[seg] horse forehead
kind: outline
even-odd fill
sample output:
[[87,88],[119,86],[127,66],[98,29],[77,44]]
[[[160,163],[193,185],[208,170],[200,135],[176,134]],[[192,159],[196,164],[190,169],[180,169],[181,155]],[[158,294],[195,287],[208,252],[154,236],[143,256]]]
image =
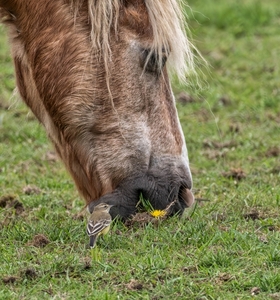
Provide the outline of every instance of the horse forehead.
[[152,37],[152,27],[151,27],[148,13],[146,5],[144,0],[126,0],[128,1],[124,1],[122,12],[120,15],[120,25],[121,25],[127,28],[131,31],[135,31],[138,35],[148,37]]

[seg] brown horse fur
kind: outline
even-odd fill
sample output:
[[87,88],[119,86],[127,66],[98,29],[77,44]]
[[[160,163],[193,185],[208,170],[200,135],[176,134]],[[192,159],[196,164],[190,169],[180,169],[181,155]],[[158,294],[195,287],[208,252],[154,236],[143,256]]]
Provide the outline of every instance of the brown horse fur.
[[135,212],[140,193],[157,209],[163,209],[175,199],[174,212],[181,211],[194,201],[191,191],[192,183],[184,137],[178,118],[168,76],[166,62],[182,77],[187,69],[192,69],[192,59],[189,43],[182,29],[182,16],[177,0],[55,0],[0,0],[0,15],[3,22],[7,25],[15,68],[18,89],[21,96],[45,128],[58,153],[72,176],[80,193],[85,199],[90,211],[100,202],[106,202],[115,206],[110,210],[113,216],[119,215],[124,218]]

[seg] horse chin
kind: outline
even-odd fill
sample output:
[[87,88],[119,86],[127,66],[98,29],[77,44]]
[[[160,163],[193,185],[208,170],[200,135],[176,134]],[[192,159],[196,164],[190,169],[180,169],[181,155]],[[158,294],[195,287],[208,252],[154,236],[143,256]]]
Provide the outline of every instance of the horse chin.
[[137,205],[139,201],[141,193],[143,198],[148,201],[155,210],[163,210],[168,208],[168,215],[180,214],[183,213],[184,209],[191,206],[194,202],[194,197],[191,191],[191,180],[184,179],[177,174],[168,173],[161,170],[160,172],[151,171],[146,173],[138,174],[126,179],[111,193],[109,193],[96,200],[89,203],[88,208],[89,212],[91,213],[96,205],[103,202],[114,206],[111,208],[110,213],[113,218],[118,217],[124,220],[137,212]]

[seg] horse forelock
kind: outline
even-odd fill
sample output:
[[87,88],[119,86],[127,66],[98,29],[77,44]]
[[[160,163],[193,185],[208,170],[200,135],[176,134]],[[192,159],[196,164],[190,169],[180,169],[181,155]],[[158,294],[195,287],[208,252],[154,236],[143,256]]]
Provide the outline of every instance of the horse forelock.
[[[192,45],[186,34],[186,26],[182,6],[182,0],[112,0],[108,1],[100,0],[87,0],[89,20],[91,24],[91,39],[92,47],[102,55],[106,66],[109,62],[111,53],[110,40],[112,33],[117,35],[119,26],[120,16],[123,13],[129,20],[133,19],[134,25],[138,27],[143,32],[152,31],[150,50],[156,53],[160,63],[164,54],[163,49],[169,53],[168,65],[169,69],[177,74],[180,79],[184,80],[186,74],[194,70],[194,64],[192,50],[191,52]],[[84,0],[70,0],[75,14],[77,14]]]

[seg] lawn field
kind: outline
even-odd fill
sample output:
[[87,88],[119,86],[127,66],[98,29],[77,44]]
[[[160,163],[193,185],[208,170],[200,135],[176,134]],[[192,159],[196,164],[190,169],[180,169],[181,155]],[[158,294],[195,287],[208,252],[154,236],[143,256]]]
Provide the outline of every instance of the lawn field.
[[177,102],[177,106],[186,139],[193,176],[196,205],[180,218],[176,217],[144,225],[136,222],[127,226],[119,222],[114,222],[111,231],[104,239],[100,238],[95,253],[87,248],[88,239],[85,232],[86,220],[81,212],[84,205],[62,163],[57,159],[42,127],[28,109],[13,92],[15,85],[13,66],[4,27],[0,27],[0,299],[96,299],[100,300],[129,299],[199,299],[280,299],[280,79],[280,0],[254,1],[191,0],[185,7],[192,41],[207,63],[197,56],[197,77],[191,77],[188,85],[183,85],[174,80],[173,87]]

